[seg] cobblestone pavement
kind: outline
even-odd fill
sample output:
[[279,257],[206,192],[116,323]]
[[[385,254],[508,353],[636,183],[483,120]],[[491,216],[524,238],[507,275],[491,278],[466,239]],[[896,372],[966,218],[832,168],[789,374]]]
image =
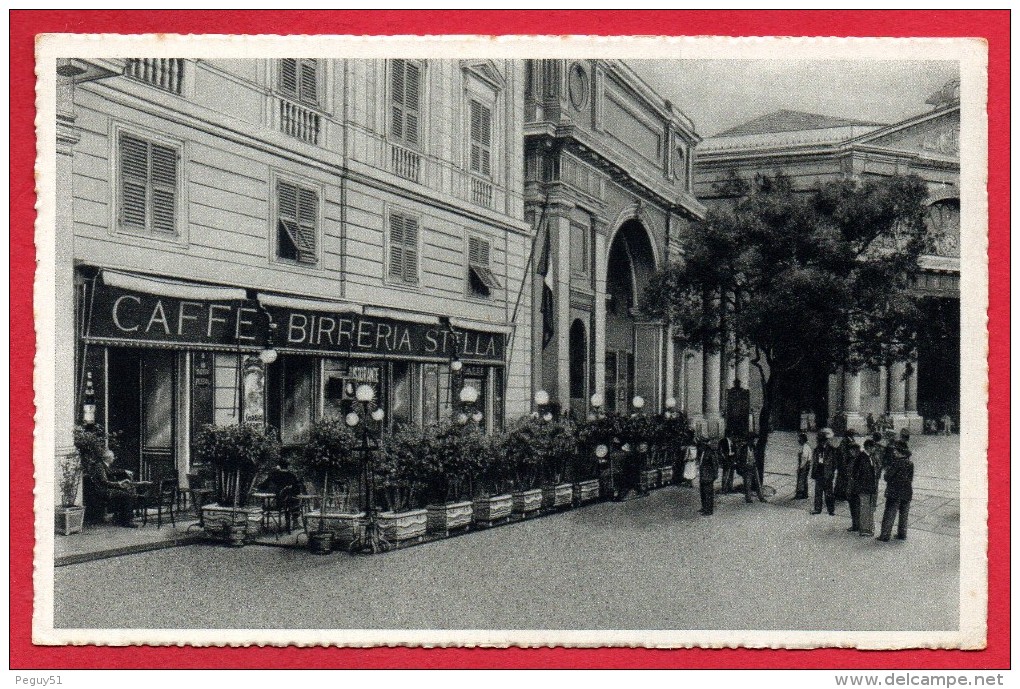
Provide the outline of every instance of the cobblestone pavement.
[[[315,556],[303,550],[252,545],[238,550],[211,545],[195,545],[60,567],[55,571],[55,625],[60,628],[186,628],[623,629],[779,629],[938,630],[958,627],[959,540],[935,530],[913,529],[907,541],[883,543],[845,533],[849,520],[790,508],[780,464],[782,438],[770,455],[769,481],[781,491],[770,504],[745,504],[741,495],[721,496],[714,516],[700,517],[696,489],[672,486],[624,503],[605,503],[375,556]],[[942,508],[933,508],[918,520],[934,519]]]

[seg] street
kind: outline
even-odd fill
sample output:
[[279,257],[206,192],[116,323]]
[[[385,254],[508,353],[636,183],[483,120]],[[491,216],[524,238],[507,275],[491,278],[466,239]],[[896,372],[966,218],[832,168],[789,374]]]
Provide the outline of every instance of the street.
[[[945,630],[958,628],[959,539],[947,529],[954,517],[944,507],[915,517],[923,526],[911,530],[908,541],[884,543],[846,533],[847,517],[809,514],[806,501],[790,501],[786,474],[772,473],[766,479],[778,489],[771,504],[745,504],[742,495],[720,496],[714,516],[701,517],[696,489],[672,486],[624,503],[606,503],[374,556],[313,555],[305,550],[254,545],[238,550],[212,545],[194,545],[61,567],[55,571],[55,626],[77,628],[152,628],[659,629]],[[924,475],[952,473],[925,468],[933,462],[918,457],[919,487]],[[923,528],[938,516],[937,528]]]

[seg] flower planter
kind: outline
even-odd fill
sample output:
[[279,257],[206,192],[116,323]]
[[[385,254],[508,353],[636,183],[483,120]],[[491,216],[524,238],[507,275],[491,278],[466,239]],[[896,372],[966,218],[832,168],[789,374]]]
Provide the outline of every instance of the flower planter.
[[378,515],[378,522],[384,538],[392,544],[398,544],[404,542],[422,539],[426,535],[427,521],[427,509],[418,509],[399,513],[391,512],[383,512]]
[[449,503],[441,505],[428,505],[427,510],[427,532],[447,536],[450,531],[469,527],[472,521],[473,505],[471,501],[462,501],[464,502]]
[[312,553],[319,554],[328,554],[333,551],[334,539],[334,532],[327,530],[319,531],[310,532],[308,536],[308,546]]
[[357,539],[362,537],[364,532],[364,512],[356,513],[333,513],[327,512],[323,514],[321,510],[313,510],[306,515],[305,528],[309,536],[310,548],[312,536],[320,532],[327,532],[331,534],[334,542],[345,547],[349,545]]
[[659,468],[660,476],[660,485],[665,486],[673,483],[674,475],[674,468],[671,466],[667,466]]
[[599,498],[600,494],[600,481],[597,479],[578,482],[573,485],[573,500],[576,505],[581,505]]
[[659,479],[659,473],[658,469],[647,469],[640,472],[640,485],[642,490],[646,491],[651,489],[657,487]]
[[55,511],[55,532],[64,536],[82,532],[85,512],[84,507],[78,506],[72,506],[70,507],[57,507]]
[[573,485],[568,483],[564,483],[542,489],[542,509],[551,510],[563,508],[571,506],[573,497]]
[[482,526],[490,527],[495,524],[507,522],[511,516],[513,501],[512,495],[507,494],[495,496],[488,496],[476,499],[473,503],[473,514],[475,523]]
[[238,547],[244,544],[250,538],[260,533],[261,523],[263,513],[261,507],[246,507],[230,508],[213,504],[202,507],[202,520],[206,533],[211,539],[224,542],[231,546]]
[[512,513],[519,516],[524,517],[534,516],[541,511],[543,494],[541,489],[536,489],[512,492]]

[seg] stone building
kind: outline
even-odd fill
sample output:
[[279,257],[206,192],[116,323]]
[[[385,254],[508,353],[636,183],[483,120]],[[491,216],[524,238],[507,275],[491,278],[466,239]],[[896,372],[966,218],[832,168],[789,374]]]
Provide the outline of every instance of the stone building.
[[263,419],[280,430],[285,448],[301,445],[314,419],[349,409],[355,384],[371,383],[391,422],[444,419],[463,385],[479,389],[478,407],[490,429],[530,409],[530,326],[514,329],[514,319],[530,325],[531,299],[516,304],[532,239],[523,209],[523,62],[506,60],[172,59],[59,60],[58,64],[56,216],[56,450],[58,457],[73,451],[72,426],[82,418],[82,395],[90,382],[97,399],[96,421],[120,435],[120,465],[146,477],[185,477],[191,466],[191,444],[200,426]]
[[[702,215],[702,205],[693,197],[692,152],[699,139],[690,120],[674,105],[657,94],[624,64],[617,60],[526,60],[524,67],[524,133],[525,217],[537,231],[532,257],[534,280],[525,298],[532,306],[532,383],[535,390],[545,389],[559,406],[583,418],[595,393],[603,396],[606,409],[629,412],[634,395],[642,396],[651,410],[662,410],[665,400],[680,394],[688,377],[696,373],[698,384],[690,390],[690,410],[701,415],[700,361],[687,366],[665,325],[642,315],[638,304],[649,277],[675,253],[675,239],[689,221]],[[709,394],[708,412],[718,414],[718,400]]]
[[[771,113],[704,140],[698,147],[695,166],[696,196],[707,204],[726,201],[718,184],[734,173],[747,180],[759,173],[784,172],[799,189],[810,190],[816,183],[847,176],[859,177],[916,174],[928,182],[929,225],[936,238],[936,254],[922,257],[923,274],[915,286],[930,312],[930,332],[923,334],[917,361],[858,373],[806,371],[798,388],[781,392],[785,404],[776,420],[780,427],[798,427],[801,412],[814,411],[819,421],[863,430],[868,415],[877,418],[887,413],[896,426],[921,431],[923,420],[959,419],[960,366],[959,313],[960,252],[959,149],[960,121],[959,82],[951,81],[927,100],[928,109],[897,123],[884,124],[785,110]],[[752,407],[761,407],[760,383],[751,378]]]

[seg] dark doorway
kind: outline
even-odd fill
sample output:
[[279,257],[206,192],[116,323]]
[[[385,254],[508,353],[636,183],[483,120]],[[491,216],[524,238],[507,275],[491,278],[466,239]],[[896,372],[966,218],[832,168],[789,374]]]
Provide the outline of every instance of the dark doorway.
[[109,426],[111,432],[117,434],[119,448],[116,467],[132,470],[139,479],[156,481],[162,478],[174,478],[177,472],[174,449],[176,437],[176,384],[177,378],[176,353],[168,350],[140,350],[121,348],[111,348],[109,354]]
[[571,404],[571,410],[576,418],[584,418],[587,411],[588,346],[586,332],[584,324],[580,319],[576,319],[571,326],[569,336],[569,380]]
[[917,395],[917,411],[926,420],[932,419],[939,423],[946,414],[953,420],[953,428],[959,428],[960,398],[960,303],[958,299],[929,297],[923,301],[925,330],[919,336],[917,371],[918,380]]

